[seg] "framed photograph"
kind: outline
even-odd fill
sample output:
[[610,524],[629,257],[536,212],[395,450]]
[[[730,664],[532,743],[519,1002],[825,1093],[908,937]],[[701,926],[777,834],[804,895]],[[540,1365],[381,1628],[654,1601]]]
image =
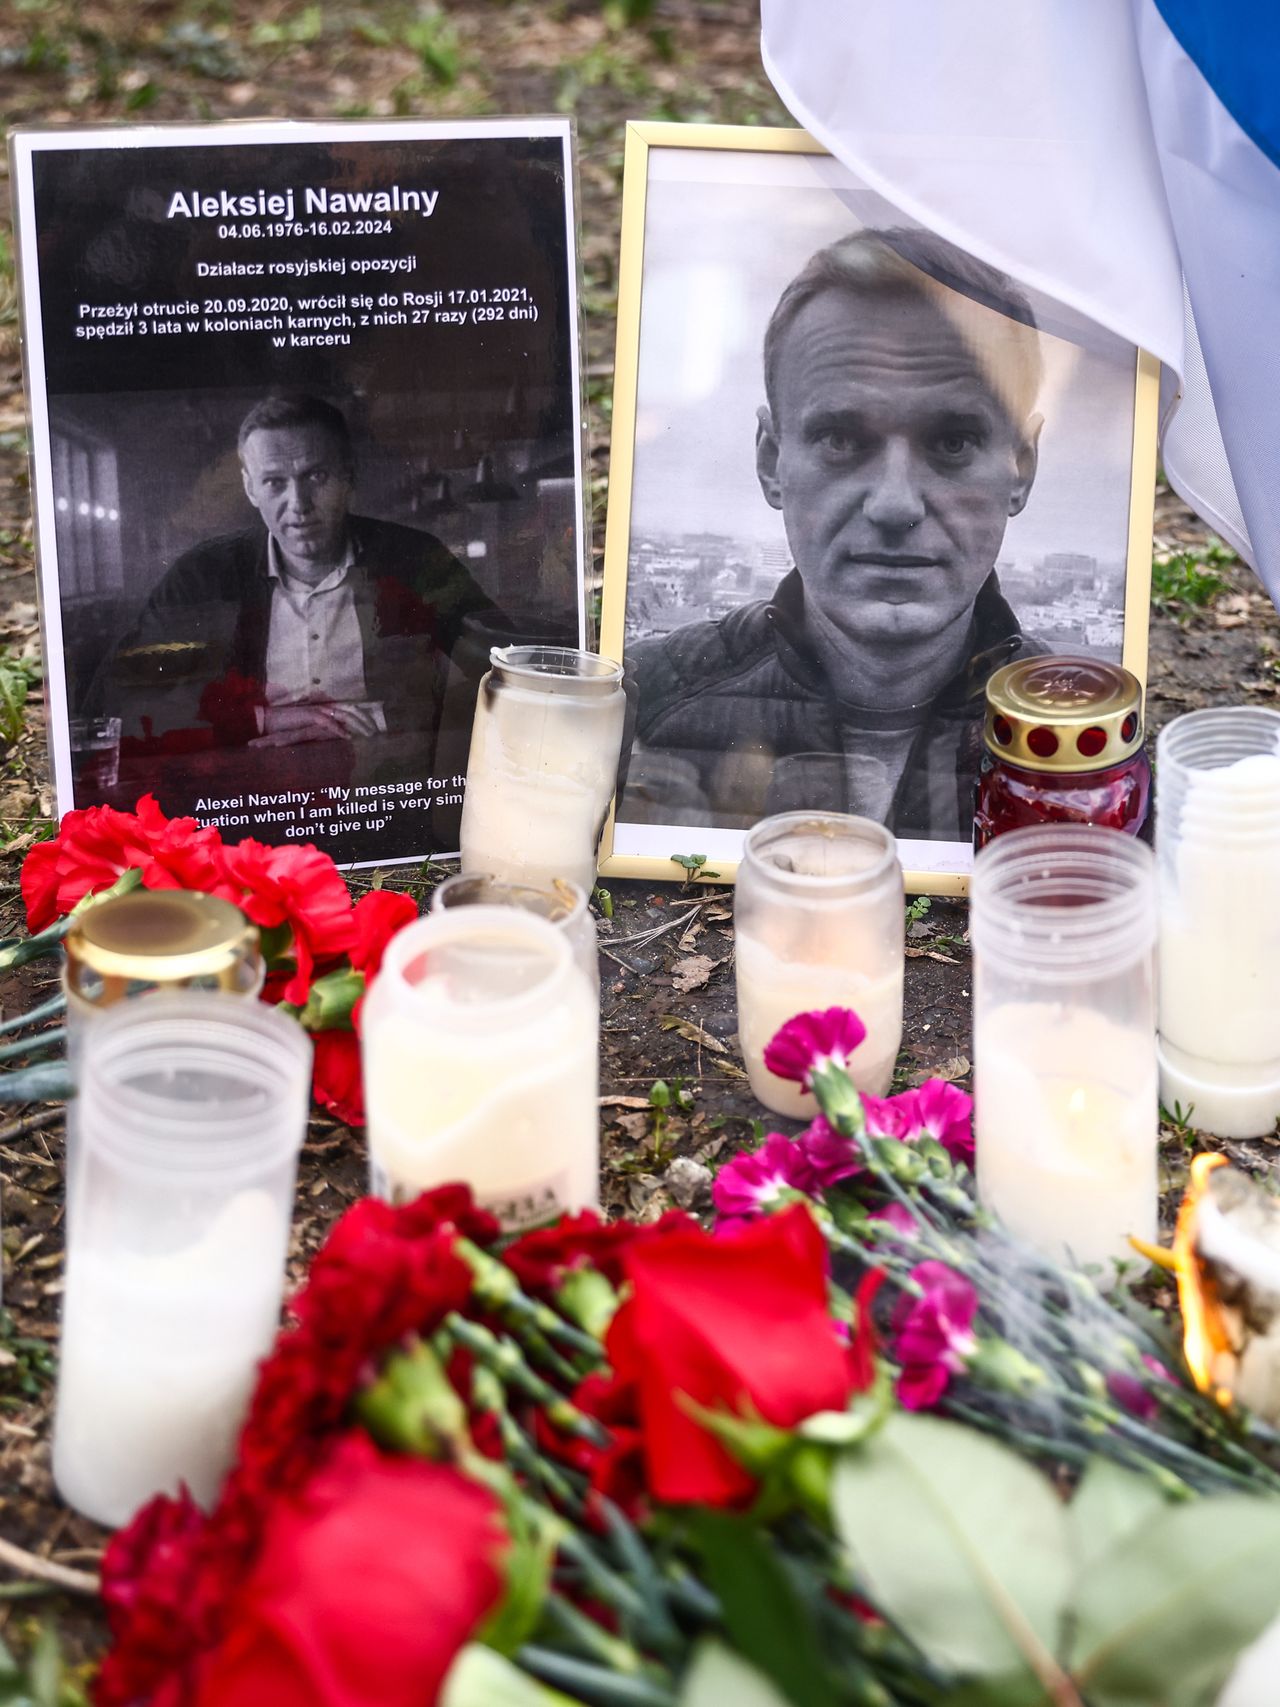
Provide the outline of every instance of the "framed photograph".
[[877,819],[895,831],[910,890],[963,894],[971,867],[972,789],[980,758],[985,682],[998,666],[1030,653],[1086,653],[1121,662],[1145,680],[1158,383],[1155,360],[908,221],[800,131],[634,124],[627,131],[617,350],[601,650],[626,662],[631,726],[601,871],[624,876],[683,878],[677,855],[732,877],[746,830],[763,816],[787,810],[841,809]]
[[221,827],[228,840],[318,840],[341,865],[393,863],[456,851],[473,707],[492,643],[585,644],[582,402],[572,132],[568,119],[280,123],[18,131],[12,139],[52,766],[59,812],[102,802],[128,809],[147,791],[168,811]]

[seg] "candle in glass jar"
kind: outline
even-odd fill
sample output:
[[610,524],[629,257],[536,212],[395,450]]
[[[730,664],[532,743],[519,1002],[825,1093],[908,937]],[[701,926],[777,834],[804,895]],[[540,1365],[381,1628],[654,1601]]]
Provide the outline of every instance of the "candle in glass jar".
[[491,668],[481,683],[473,726],[460,835],[462,872],[544,887],[565,878],[590,894],[595,882],[597,847],[616,781],[625,710],[621,667],[613,661],[567,648],[529,646],[492,649]]
[[1017,1234],[1054,1259],[1103,1266],[1106,1282],[1112,1261],[1130,1257],[1129,1235],[1151,1240],[1156,1232],[1158,1119],[1154,997],[1155,886],[1152,853],[1143,843],[1119,831],[1085,824],[1014,829],[989,842],[976,856],[971,891],[971,932],[974,948],[974,1130],[979,1198]]
[[396,937],[364,1005],[362,1043],[372,1190],[395,1200],[450,1181],[464,1181],[510,1232],[598,1203],[598,1008],[596,995],[562,930],[532,913],[508,907],[468,906],[430,915]]
[[1178,1107],[1194,1128],[1237,1139],[1270,1133],[1280,1113],[1280,789],[1280,715],[1262,707],[1213,708],[1176,719],[1162,733],[1159,744],[1157,846],[1160,899],[1159,998],[1161,1093],[1167,1108]]
[[154,1000],[118,1003],[86,1027],[81,1058],[80,1155],[68,1182],[68,1247],[53,1449],[54,1480],[67,1502],[104,1525],[122,1525],[152,1496],[186,1483],[201,1502],[210,1503],[229,1464],[260,1360],[271,1344],[279,1319],[298,1150],[304,1134],[311,1079],[311,1042],[293,1019],[228,993],[169,991]]
[[68,1267],[65,1313],[59,1368],[59,1422],[55,1440],[54,1473],[59,1490],[70,1505],[115,1525],[123,1522],[159,1489],[174,1493],[184,1481],[200,1503],[210,1506],[227,1469],[253,1387],[257,1363],[270,1350],[278,1325],[287,1232],[276,1204],[265,1192],[247,1191],[228,1202],[202,1238],[191,1244],[153,1254],[88,1248],[73,1251]]
[[902,1032],[904,929],[902,878],[893,837],[881,824],[846,814],[795,812],[764,819],[748,834],[737,880],[734,908],[739,1036],[752,1093],[773,1112],[798,1119],[816,1113],[812,1095],[767,1070],[763,1052],[777,1031],[797,1014],[838,1005],[855,1010],[867,1035],[850,1057],[849,1070],[860,1092],[883,1096],[890,1086]]
[[1089,1265],[1131,1258],[1130,1234],[1152,1242],[1157,1230],[1158,1093],[1150,1033],[1120,1025],[1092,1009],[1058,1003],[1028,1002],[1000,1007],[984,1015],[974,1081],[978,1188],[982,1201],[992,1207],[1011,1230],[1041,1250]]

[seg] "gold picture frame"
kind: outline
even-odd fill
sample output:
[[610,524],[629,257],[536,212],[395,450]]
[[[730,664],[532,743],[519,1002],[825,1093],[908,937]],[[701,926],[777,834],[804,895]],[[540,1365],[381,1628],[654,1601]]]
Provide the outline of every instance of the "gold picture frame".
[[[627,648],[629,595],[635,595],[633,507],[646,450],[637,440],[647,282],[654,243],[652,180],[656,160],[666,172],[711,168],[739,186],[752,180],[745,156],[760,156],[762,176],[821,173],[830,194],[847,208],[845,183],[867,199],[875,199],[804,130],[631,122],[626,131],[608,516],[606,533],[600,650],[622,660]],[[1098,350],[1086,352],[1090,360],[1107,361],[1116,398],[1130,398],[1127,492],[1119,460],[1114,455],[1106,476],[1116,549],[1110,560],[1113,584],[1123,568],[1123,589],[1105,613],[1112,626],[1123,624],[1119,659],[1145,683],[1146,676],[1158,403],[1159,365],[1148,353],[1099,332]],[[601,875],[653,880],[686,880],[691,860],[706,854],[706,871],[728,881],[736,874],[737,856],[728,839],[746,831],[680,821],[670,826],[628,819],[624,792],[608,817],[601,849]],[[904,843],[907,892],[955,896],[968,893],[968,861],[959,842],[936,841]],[[1068,530],[1054,553],[1078,564],[1095,560],[1071,555],[1072,535]],[[1109,429],[1123,451],[1124,422],[1113,409]],[[664,303],[682,314],[681,298],[667,289]],[[693,154],[688,162],[672,161],[669,151]],[[783,167],[762,164],[771,158],[792,157]],[[664,831],[671,847],[662,853],[656,845]],[[1076,340],[1057,337],[1065,349],[1076,349]],[[849,229],[869,222],[851,215]],[[819,157],[822,162],[797,162],[795,157]],[[703,207],[715,207],[714,188]],[[676,205],[664,192],[663,207]],[[714,213],[703,225],[714,230]],[[809,257],[796,249],[799,265]],[[1035,321],[1043,336],[1047,324]]]

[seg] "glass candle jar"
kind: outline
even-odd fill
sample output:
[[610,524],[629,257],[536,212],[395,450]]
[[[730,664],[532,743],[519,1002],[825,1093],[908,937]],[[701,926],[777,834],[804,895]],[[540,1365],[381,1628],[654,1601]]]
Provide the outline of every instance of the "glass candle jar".
[[747,835],[737,877],[734,908],[739,1035],[752,1092],[772,1112],[800,1119],[817,1113],[813,1097],[764,1067],[763,1051],[779,1028],[796,1014],[837,1005],[854,1009],[866,1027],[867,1037],[850,1058],[850,1072],[859,1090],[879,1096],[888,1092],[901,1039],[905,928],[902,873],[893,836],[877,822],[840,813],[794,812],[761,820]]
[[530,912],[506,906],[472,905],[439,911],[410,925],[393,939],[362,1008],[362,1049],[372,1192],[395,1202],[442,1183],[464,1181],[510,1232],[598,1203],[598,1000],[562,929]]
[[988,681],[983,754],[975,790],[974,850],[1009,830],[1049,823],[1088,823],[1136,835],[1143,830],[1149,811],[1151,772],[1144,745],[1141,684],[1131,671],[1094,658],[1050,656],[1019,660],[996,671]]
[[303,1029],[280,1013],[221,994],[174,992],[164,1001],[120,1004],[86,1030],[81,1064],[80,1159],[72,1182],[53,1455],[56,1486],[69,1504],[104,1525],[121,1525],[152,1495],[187,1484],[201,1504],[210,1504],[227,1469],[260,1361],[270,1347],[278,1325],[297,1159],[309,1106],[311,1045]]
[[462,873],[543,886],[563,877],[590,894],[595,882],[598,845],[616,783],[625,711],[621,666],[611,660],[573,649],[534,645],[491,649],[491,668],[481,681],[472,733],[460,833]]
[[1013,830],[977,854],[971,888],[971,935],[974,953],[975,1138],[979,1196],[1019,1236],[1054,1258],[1101,1265],[1132,1256],[1129,1234],[1152,1240],[1156,1234],[1158,1110],[1155,1046],[1155,884],[1149,847],[1120,832],[1080,824]]
[[1271,1133],[1280,1114],[1280,713],[1259,707],[1227,707],[1191,712],[1172,721],[1158,737],[1156,842],[1160,913],[1159,964],[1160,1073],[1162,1101],[1197,1129],[1224,1137],[1245,1138]]
[[443,881],[432,891],[429,912],[433,914],[459,907],[479,905],[512,906],[545,918],[562,931],[570,942],[576,961],[596,992],[599,987],[598,941],[595,923],[589,909],[587,896],[579,886],[564,879],[557,879],[549,886],[509,883],[493,878],[459,873]]

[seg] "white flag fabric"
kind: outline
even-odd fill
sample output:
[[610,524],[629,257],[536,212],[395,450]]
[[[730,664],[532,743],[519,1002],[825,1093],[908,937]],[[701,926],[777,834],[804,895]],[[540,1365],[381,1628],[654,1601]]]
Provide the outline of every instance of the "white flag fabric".
[[762,51],[767,72],[792,115],[852,171],[909,217],[1151,352],[1163,363],[1163,465],[1172,484],[1223,538],[1251,562],[1280,603],[1280,100],[1280,7],[1268,0],[963,0],[762,0]]

